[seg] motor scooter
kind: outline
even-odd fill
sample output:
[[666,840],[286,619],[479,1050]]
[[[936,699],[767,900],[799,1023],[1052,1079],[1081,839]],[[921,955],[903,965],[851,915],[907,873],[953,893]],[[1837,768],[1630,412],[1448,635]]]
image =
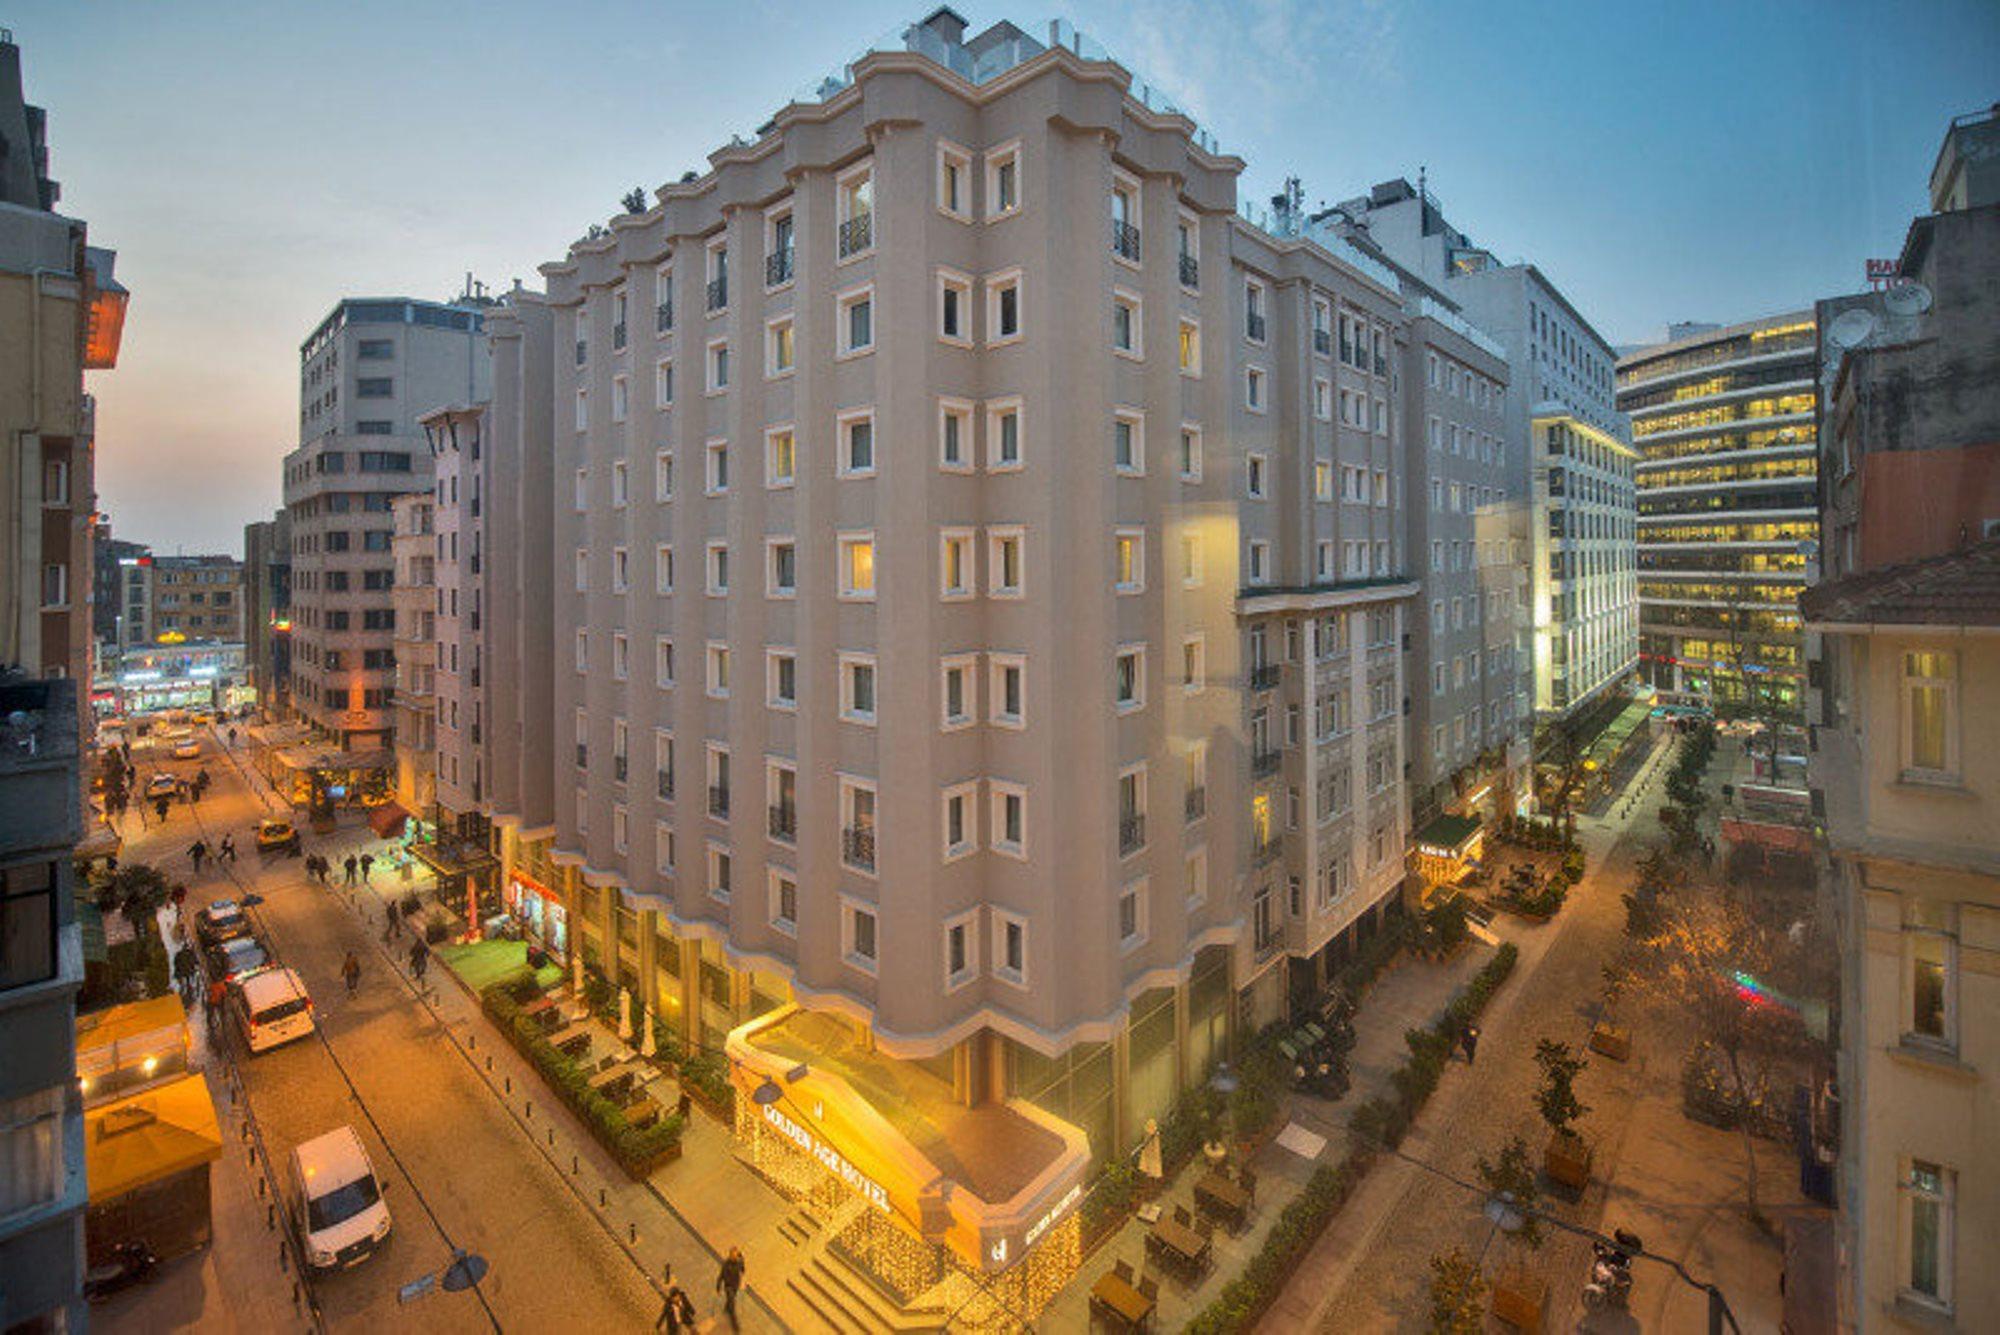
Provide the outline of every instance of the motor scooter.
[[159,1263],[159,1258],[146,1243],[134,1240],[117,1244],[110,1258],[100,1264],[89,1267],[86,1273],[84,1288],[86,1298],[93,1301],[105,1298],[135,1284],[150,1280]]
[[1582,1295],[1586,1308],[1596,1310],[1608,1307],[1622,1310],[1628,1307],[1633,1280],[1631,1262],[1634,1255],[1644,1251],[1643,1241],[1636,1234],[1624,1229],[1616,1229],[1613,1234],[1614,1243],[1592,1242],[1593,1258],[1590,1278],[1584,1287]]

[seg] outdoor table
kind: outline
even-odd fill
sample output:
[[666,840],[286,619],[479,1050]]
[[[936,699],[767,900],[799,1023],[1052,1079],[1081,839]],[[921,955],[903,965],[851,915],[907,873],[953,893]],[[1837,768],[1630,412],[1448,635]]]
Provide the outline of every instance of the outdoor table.
[[608,1095],[608,1091],[625,1085],[640,1073],[640,1068],[634,1063],[628,1061],[615,1064],[588,1078],[587,1085],[592,1091]]
[[1149,1243],[1166,1251],[1175,1262],[1190,1270],[1200,1266],[1207,1256],[1211,1246],[1210,1240],[1175,1219],[1163,1216],[1153,1224],[1149,1237]]
[[522,1007],[520,1011],[521,1015],[534,1021],[545,1030],[560,1018],[557,1012],[560,1001],[552,996],[544,995],[538,999]]
[[550,1042],[558,1049],[567,1053],[578,1047],[587,1047],[595,1027],[588,1022],[576,1022],[550,1036]]
[[1108,1271],[1097,1280],[1091,1291],[1091,1306],[1131,1330],[1141,1329],[1151,1317],[1155,1304],[1114,1271]]
[[1203,1177],[1195,1186],[1196,1203],[1205,1205],[1211,1212],[1224,1214],[1240,1225],[1246,1216],[1251,1202],[1249,1194],[1237,1183],[1217,1172],[1211,1172]]
[[641,1090],[628,1102],[621,1105],[621,1110],[630,1125],[636,1128],[648,1127],[660,1117],[662,1109],[660,1104]]

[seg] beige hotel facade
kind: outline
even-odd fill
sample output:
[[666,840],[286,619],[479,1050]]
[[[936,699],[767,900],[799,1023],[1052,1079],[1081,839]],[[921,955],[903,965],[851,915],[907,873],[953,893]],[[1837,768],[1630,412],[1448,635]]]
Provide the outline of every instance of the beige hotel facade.
[[[1400,898],[1408,839],[1405,642],[1421,587],[1408,541],[1404,377],[1464,335],[1414,315],[1389,268],[1296,216],[1256,226],[1236,214],[1238,160],[1084,44],[999,24],[974,38],[944,9],[710,158],[710,168],[588,236],[487,314],[493,397],[426,417],[438,471],[477,475],[478,515],[436,519],[507,535],[437,560],[465,620],[440,616],[438,788],[441,826],[490,852],[503,905],[563,956],[578,950],[690,1043],[728,1057],[753,1160],[787,1181],[787,1159],[841,1164],[851,1187],[968,1267],[1035,1277],[1075,1264],[1077,1187],[1225,1060],[1238,1038],[1287,1013]],[[481,728],[447,724],[452,637]]]

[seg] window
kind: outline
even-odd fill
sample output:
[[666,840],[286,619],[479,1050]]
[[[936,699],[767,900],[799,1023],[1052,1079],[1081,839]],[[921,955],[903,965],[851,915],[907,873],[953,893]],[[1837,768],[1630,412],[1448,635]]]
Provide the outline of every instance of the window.
[[1136,294],[1122,290],[1114,291],[1111,316],[1112,322],[1112,348],[1118,353],[1133,359],[1142,359],[1144,355],[1140,297]]
[[1190,530],[1181,534],[1180,539],[1181,565],[1183,585],[1190,588],[1200,586],[1203,581],[1203,549],[1199,532]]
[[1248,454],[1246,458],[1246,495],[1252,499],[1264,499],[1266,492],[1267,462],[1265,456],[1258,454]]
[[1315,462],[1314,473],[1314,495],[1316,501],[1331,502],[1334,498],[1333,465],[1329,462],[1323,460]]
[[854,653],[841,653],[839,659],[840,706],[841,717],[848,721],[872,725],[876,716],[876,666],[874,656]]
[[661,544],[656,547],[655,582],[656,594],[669,595],[674,591],[674,555],[672,547],[668,544]]
[[1023,461],[1022,412],[1019,398],[991,401],[987,407],[987,464],[989,471],[1007,471],[1021,468]]
[[[589,591],[589,559],[587,549],[578,548],[574,554],[574,587],[576,592],[584,593]],[[344,533],[330,536],[345,537]]]
[[972,852],[977,846],[975,805],[977,784],[968,782],[954,785],[943,790],[941,800],[942,846],[944,860],[948,862]]
[[[656,766],[656,793],[661,800],[673,800],[675,785],[674,741],[671,733],[656,729],[655,738]],[[671,848],[667,850],[666,870],[671,870]]]
[[1262,344],[1267,340],[1266,288],[1256,281],[1247,281],[1245,289],[1245,337],[1254,344]]
[[727,594],[729,585],[728,547],[726,542],[712,541],[706,546],[706,592],[708,596],[719,597]]
[[394,396],[393,378],[379,377],[377,378],[359,378],[356,383],[356,394],[358,398],[367,399],[389,398]]
[[1267,410],[1266,388],[1267,374],[1262,368],[1252,366],[1245,369],[1245,407],[1252,412],[1261,413]]
[[945,977],[947,992],[970,981],[976,972],[976,914],[968,913],[945,924],[943,946]]
[[674,494],[674,474],[673,455],[670,449],[656,450],[655,500],[660,503],[671,502]]
[[727,819],[730,811],[730,754],[727,747],[712,743],[707,746],[708,788],[708,810],[710,815],[722,819]]
[[586,630],[578,629],[575,634],[574,645],[574,668],[577,673],[586,673],[588,669],[588,634]]
[[576,391],[574,417],[574,429],[580,433],[587,430],[589,423],[588,394],[587,390],[581,388]]
[[1130,856],[1146,844],[1147,780],[1146,766],[1142,763],[1120,773],[1118,781],[1119,846],[1121,856]]
[[1201,374],[1201,322],[1182,315],[1180,323],[1180,366],[1182,375],[1197,376]]
[[629,409],[629,382],[626,376],[620,375],[613,378],[611,384],[611,420],[615,423],[627,421]]
[[1129,476],[1140,476],[1145,472],[1144,453],[1144,415],[1136,410],[1121,409],[1115,412],[1112,431],[1113,445],[1112,453],[1115,472]]
[[874,336],[872,298],[873,286],[866,286],[838,295],[837,302],[838,355],[843,357],[860,355],[872,351],[875,343]]
[[716,439],[705,442],[704,457],[705,470],[704,483],[705,494],[712,496],[726,493],[729,488],[729,455],[727,441]]
[[614,851],[623,854],[629,852],[629,817],[628,808],[622,804],[615,804],[612,813],[612,839]]
[[1145,701],[1145,650],[1143,646],[1129,646],[1119,649],[1114,658],[1114,703],[1118,713],[1131,713],[1143,708]]
[[943,213],[960,221],[970,221],[971,154],[957,145],[941,140],[937,147],[937,208]]
[[[7,945],[0,955],[0,991],[54,978],[59,970],[58,940],[57,875],[55,862],[47,861],[37,864],[21,864],[0,871],[0,937]],[[7,1107],[0,1104],[0,1141],[21,1136],[18,1126],[8,1126]],[[9,1209],[19,1200],[13,1192],[0,1192],[0,1210]],[[59,1124],[50,1128],[50,1135],[60,1138]],[[18,1161],[9,1158],[10,1167],[18,1168]]]
[[1949,902],[1905,897],[1901,933],[1906,975],[1903,1034],[1906,1041],[1949,1050],[1957,1049],[1958,952],[1956,905]]
[[1188,482],[1199,482],[1202,475],[1202,433],[1199,425],[1183,424],[1179,434],[1179,450],[1178,469],[1181,480]]
[[964,400],[939,399],[939,466],[943,471],[960,472],[971,472],[972,404]]
[[727,699],[730,693],[730,651],[727,645],[711,641],[706,645],[706,679],[705,692],[710,698]]
[[725,903],[729,901],[732,890],[733,859],[728,849],[711,844],[708,849],[708,881],[707,892],[711,898]]
[[1957,656],[1951,651],[1913,651],[1902,654],[1902,769],[1905,780],[1950,782],[1956,778],[1958,766],[1955,669]]
[[766,217],[766,251],[765,286],[767,291],[783,287],[791,283],[795,275],[795,225],[789,200],[778,210]]
[[986,281],[987,307],[987,340],[990,345],[1000,345],[1018,340],[1022,336],[1021,273],[1020,269],[1011,269],[988,277]]
[[622,593],[629,591],[629,554],[625,548],[614,548],[612,552],[612,588],[614,592]]
[[662,409],[671,406],[674,396],[673,362],[669,359],[663,359],[656,364],[655,385],[656,407]]
[[994,850],[1013,857],[1025,858],[1027,854],[1025,823],[1026,788],[1017,784],[995,780],[990,782],[990,843]]
[[768,872],[768,909],[771,926],[787,935],[795,936],[797,931],[798,891],[796,876],[781,868],[771,868]]
[[989,150],[985,155],[986,177],[986,218],[990,221],[1009,216],[1018,211],[1022,204],[1020,169],[1020,148],[1017,143]]
[[976,591],[973,567],[974,531],[969,529],[944,529],[940,535],[940,596],[947,600],[958,600],[972,597]]
[[67,459],[54,458],[45,460],[43,482],[43,504],[60,506],[68,504],[70,494],[69,463]]
[[1025,658],[1019,655],[995,653],[989,656],[990,681],[989,690],[989,719],[994,725],[1018,729],[1025,726]]
[[864,164],[843,174],[836,182],[837,230],[837,251],[839,260],[843,262],[867,253],[874,247],[872,173],[869,165]]
[[790,487],[796,481],[796,434],[791,426],[771,427],[766,433],[766,487]]
[[1262,584],[1268,582],[1270,575],[1270,545],[1267,541],[1253,540],[1248,544],[1247,559],[1247,580],[1253,584]]
[[1145,585],[1145,531],[1141,528],[1121,528],[1114,531],[1114,589],[1122,595],[1143,592]]
[[1024,530],[1017,527],[988,529],[988,562],[989,596],[999,598],[1018,598],[1024,595]]
[[766,326],[766,378],[776,378],[791,374],[795,368],[795,326],[793,317],[789,315],[770,320]]
[[1129,950],[1143,943],[1147,933],[1146,879],[1142,878],[1122,889],[1117,908],[1118,939],[1123,950]]
[[845,412],[837,418],[838,456],[838,473],[844,477],[865,477],[874,475],[876,467],[876,454],[874,438],[874,416],[872,408]]
[[937,333],[941,340],[957,346],[971,346],[971,303],[972,281],[969,275],[940,269],[937,278],[938,305],[937,314]]
[[730,371],[729,350],[726,339],[714,339],[707,344],[707,374],[706,389],[709,394],[717,394],[726,390],[730,382]]
[[792,598],[796,595],[797,559],[795,542],[791,538],[767,539],[767,598]]
[[1205,638],[1201,633],[1188,635],[1182,642],[1182,684],[1185,691],[1192,694],[1204,689],[1206,673]]
[[1908,1160],[1900,1185],[1900,1214],[1901,1288],[1906,1295],[1926,1304],[1949,1309],[1953,1299],[1953,1276],[1956,1174],[1951,1170],[1925,1160]]
[[840,781],[840,803],[842,830],[842,858],[845,865],[871,874],[876,870],[877,793],[873,782],[843,776]]
[[767,680],[766,704],[775,709],[790,710],[796,708],[796,655],[790,650],[768,649],[766,654]]
[[939,663],[939,705],[943,716],[939,725],[944,732],[955,732],[972,724],[972,674],[978,660],[975,654],[955,654]]
[[839,540],[840,562],[840,579],[839,596],[844,600],[872,601],[875,595],[875,550],[873,533],[841,534]]
[[1316,418],[1322,421],[1332,420],[1332,389],[1331,382],[1322,377],[1315,377],[1313,381],[1313,411]]

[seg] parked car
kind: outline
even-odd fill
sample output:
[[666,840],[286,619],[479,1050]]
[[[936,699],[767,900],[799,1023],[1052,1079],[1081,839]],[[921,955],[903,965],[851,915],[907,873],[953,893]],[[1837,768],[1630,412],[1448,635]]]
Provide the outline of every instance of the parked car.
[[196,930],[198,938],[204,947],[213,947],[225,941],[249,935],[250,927],[240,905],[234,899],[217,899],[196,912]]
[[253,971],[266,968],[271,962],[268,953],[256,938],[246,933],[216,943],[208,949],[208,963],[210,975],[234,983]]
[[193,731],[190,726],[183,724],[170,724],[159,729],[157,735],[171,741],[178,741],[192,737]]
[[241,979],[239,985],[230,988],[228,1006],[250,1051],[255,1054],[310,1035],[315,1026],[312,1003],[301,977],[289,968],[264,968]]
[[392,1220],[382,1197],[383,1190],[361,1141],[351,1126],[344,1126],[298,1145],[291,1155],[293,1183],[297,1194],[299,1226],[308,1263],[316,1269],[348,1268],[359,1264],[378,1249],[391,1232]]
[[288,851],[298,846],[300,837],[296,829],[290,822],[274,819],[260,820],[256,835],[256,845],[260,851]]
[[177,759],[198,759],[201,754],[201,746],[199,740],[191,736],[177,741],[172,750],[173,757]]

